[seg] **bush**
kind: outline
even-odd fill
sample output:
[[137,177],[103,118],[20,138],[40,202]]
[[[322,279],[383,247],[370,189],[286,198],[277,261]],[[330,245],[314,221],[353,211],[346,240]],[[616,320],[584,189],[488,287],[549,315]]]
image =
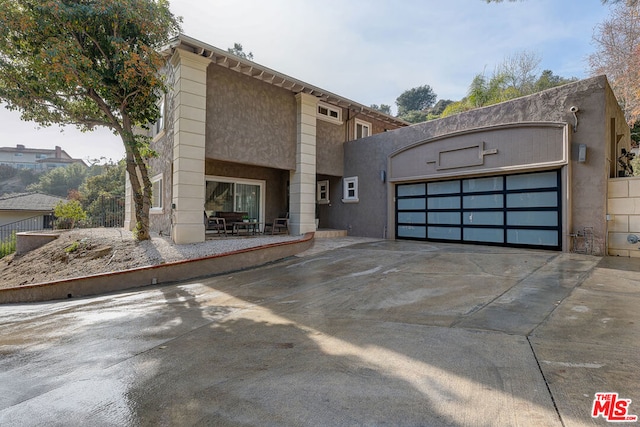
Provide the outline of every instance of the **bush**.
[[85,220],[87,216],[86,212],[82,208],[80,202],[76,200],[72,200],[67,202],[59,202],[54,208],[54,214],[58,220],[57,228],[74,228],[75,224],[80,221]]
[[2,258],[15,252],[16,248],[16,236],[15,232],[13,232],[10,237],[5,240],[0,242],[0,258]]

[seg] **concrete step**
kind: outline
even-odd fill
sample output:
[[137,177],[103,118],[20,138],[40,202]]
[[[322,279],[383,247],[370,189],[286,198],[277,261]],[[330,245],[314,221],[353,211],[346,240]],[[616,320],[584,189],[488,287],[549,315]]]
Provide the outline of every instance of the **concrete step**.
[[343,237],[347,236],[347,230],[325,229],[318,229],[315,233],[315,238],[324,238]]

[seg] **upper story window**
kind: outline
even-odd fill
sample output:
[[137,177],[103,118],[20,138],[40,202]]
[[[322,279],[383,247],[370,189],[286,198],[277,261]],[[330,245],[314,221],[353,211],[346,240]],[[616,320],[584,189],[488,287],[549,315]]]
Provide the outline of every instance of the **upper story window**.
[[357,139],[367,137],[371,135],[371,123],[356,119],[355,122],[355,139]]
[[338,124],[342,124],[342,112],[341,108],[320,102],[319,101],[317,108],[318,108],[317,113],[317,117],[324,120]]

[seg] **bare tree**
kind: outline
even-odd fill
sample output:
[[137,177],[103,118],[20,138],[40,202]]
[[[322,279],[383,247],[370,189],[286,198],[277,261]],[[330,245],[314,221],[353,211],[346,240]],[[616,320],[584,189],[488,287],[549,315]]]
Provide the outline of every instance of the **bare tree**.
[[532,92],[537,78],[537,70],[542,60],[541,56],[534,52],[525,50],[512,55],[507,56],[500,68],[500,74],[504,76],[505,82],[507,86],[511,86],[523,94]]
[[595,28],[593,40],[597,50],[589,56],[589,64],[593,75],[606,74],[623,109],[627,122],[632,126],[640,117],[640,61],[638,57],[640,53],[640,5],[630,6],[622,3],[613,8],[610,16],[602,23]]

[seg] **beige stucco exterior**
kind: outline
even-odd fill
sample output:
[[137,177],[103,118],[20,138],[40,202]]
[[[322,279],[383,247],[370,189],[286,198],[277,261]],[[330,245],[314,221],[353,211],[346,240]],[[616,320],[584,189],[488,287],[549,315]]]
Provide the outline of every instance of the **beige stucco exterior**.
[[[267,222],[288,212],[293,235],[315,230],[315,218],[320,217],[320,227],[346,229],[350,235],[395,238],[395,187],[401,183],[550,170],[560,170],[562,206],[562,250],[572,250],[573,236],[586,228],[593,230],[592,254],[605,254],[609,236],[608,210],[620,201],[609,202],[609,180],[617,175],[617,158],[623,147],[630,149],[629,128],[604,75],[447,118],[405,127],[405,123],[325,91],[182,35],[168,50],[170,90],[166,98],[167,113],[166,128],[155,137],[153,145],[160,157],[150,160],[151,175],[163,180],[163,206],[151,216],[152,230],[170,233],[176,242],[186,243],[204,240],[203,211],[205,203],[205,181],[209,179],[260,183],[263,189],[260,222]],[[344,200],[343,189],[346,178],[356,179],[359,184],[357,200]],[[329,182],[330,201],[316,202],[317,181]],[[356,138],[356,123],[366,123],[370,137]],[[322,106],[333,108],[332,117],[321,115]],[[577,159],[581,145],[586,149],[586,159]],[[570,107],[579,108],[575,116]]]

